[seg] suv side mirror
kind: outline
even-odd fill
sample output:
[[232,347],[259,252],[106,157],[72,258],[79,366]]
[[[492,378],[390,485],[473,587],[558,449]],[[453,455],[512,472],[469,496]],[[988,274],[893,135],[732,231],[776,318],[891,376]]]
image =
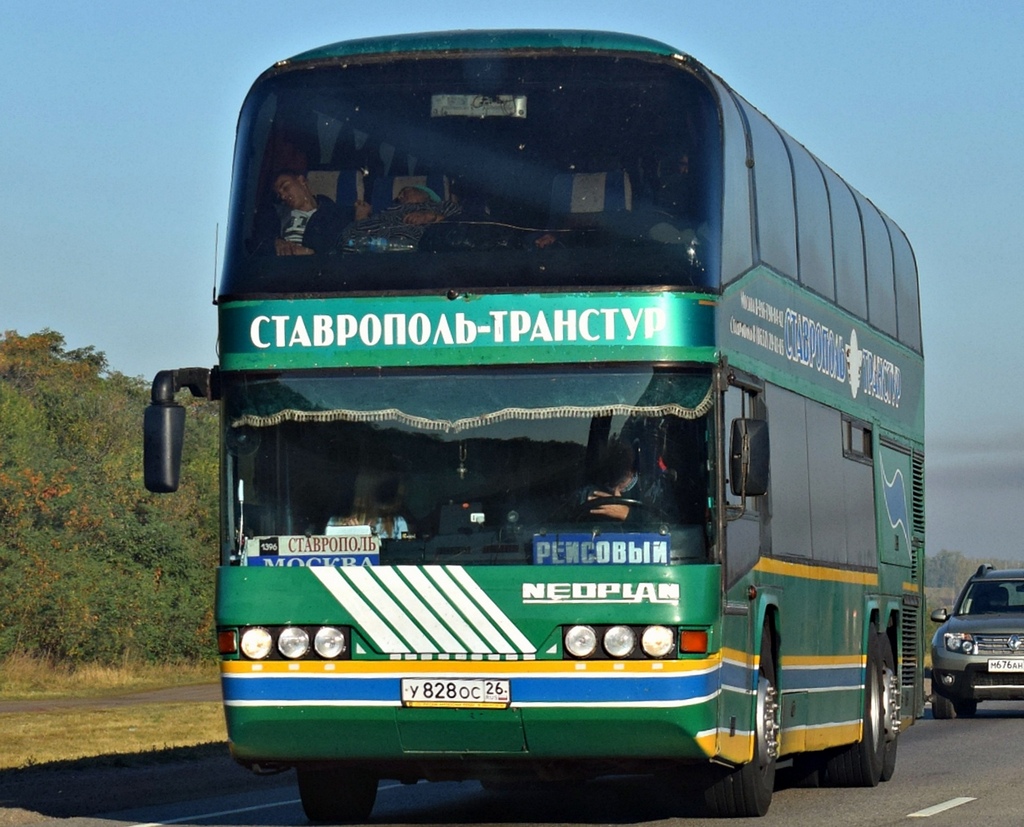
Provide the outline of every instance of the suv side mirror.
[[732,421],[730,448],[730,484],[732,493],[737,496],[762,496],[767,492],[769,471],[769,435],[766,420],[739,418]]
[[944,607],[933,611],[930,616],[932,621],[942,623],[949,619],[948,609]]

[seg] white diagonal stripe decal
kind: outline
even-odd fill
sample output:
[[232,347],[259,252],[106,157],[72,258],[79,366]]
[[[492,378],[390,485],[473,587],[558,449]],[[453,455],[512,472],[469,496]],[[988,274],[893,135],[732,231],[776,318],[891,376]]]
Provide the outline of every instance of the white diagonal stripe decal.
[[476,632],[424,574],[421,568],[411,566],[398,566],[398,570],[417,591],[440,618],[464,644],[464,649],[455,651],[467,651],[477,653],[486,653],[491,650]]
[[440,650],[421,630],[412,619],[391,597],[381,586],[369,567],[349,567],[343,571],[353,584],[385,617],[390,619],[395,629],[412,647],[412,651],[420,653],[435,653]]
[[452,601],[463,615],[490,644],[495,652],[507,654],[516,651],[508,642],[451,577],[446,568],[439,566],[425,566],[424,571]]
[[348,613],[370,642],[384,654],[453,655],[535,654],[536,648],[461,566],[398,566],[390,567],[310,568],[313,573]]
[[326,567],[309,567],[309,569],[351,615],[362,631],[378,645],[382,651],[392,653],[409,653],[410,649],[377,614],[353,589],[350,583],[342,577],[338,568]]
[[448,570],[453,578],[457,579],[466,591],[499,625],[502,631],[522,653],[534,653],[536,649],[514,624],[468,574],[463,567],[450,567]]
[[379,568],[374,571],[382,583],[423,628],[426,633],[439,645],[440,651],[454,653],[465,653],[466,648],[437,618],[431,608],[426,606],[394,569]]

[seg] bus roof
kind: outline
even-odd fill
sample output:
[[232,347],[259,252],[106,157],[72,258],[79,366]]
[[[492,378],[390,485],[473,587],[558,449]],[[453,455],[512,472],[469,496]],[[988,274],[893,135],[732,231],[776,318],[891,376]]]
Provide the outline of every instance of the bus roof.
[[534,29],[516,29],[512,30],[466,30],[405,34],[349,40],[319,47],[302,53],[279,64],[291,64],[337,58],[415,52],[431,52],[435,53],[516,49],[625,51],[657,56],[671,56],[680,54],[676,49],[658,41],[633,35],[601,31]]

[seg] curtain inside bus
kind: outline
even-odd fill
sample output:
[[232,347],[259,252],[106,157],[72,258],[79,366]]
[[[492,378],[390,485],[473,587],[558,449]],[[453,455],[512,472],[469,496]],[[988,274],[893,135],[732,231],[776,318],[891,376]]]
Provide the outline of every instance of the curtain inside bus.
[[710,378],[706,375],[682,375],[647,371],[632,373],[593,372],[580,374],[550,373],[451,374],[424,379],[415,375],[332,377],[291,377],[274,380],[250,379],[239,382],[235,390],[227,392],[232,427],[267,427],[286,422],[397,422],[417,430],[455,433],[514,419],[531,420],[604,416],[675,416],[691,420],[707,413],[710,405]]

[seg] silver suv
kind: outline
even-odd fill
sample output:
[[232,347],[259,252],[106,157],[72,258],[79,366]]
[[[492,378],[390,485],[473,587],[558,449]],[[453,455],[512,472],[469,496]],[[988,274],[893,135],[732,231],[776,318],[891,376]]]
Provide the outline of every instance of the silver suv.
[[997,570],[984,564],[965,584],[951,612],[944,607],[931,613],[932,620],[941,623],[932,640],[932,711],[936,719],[974,716],[979,702],[985,700],[1024,700],[1024,570]]

